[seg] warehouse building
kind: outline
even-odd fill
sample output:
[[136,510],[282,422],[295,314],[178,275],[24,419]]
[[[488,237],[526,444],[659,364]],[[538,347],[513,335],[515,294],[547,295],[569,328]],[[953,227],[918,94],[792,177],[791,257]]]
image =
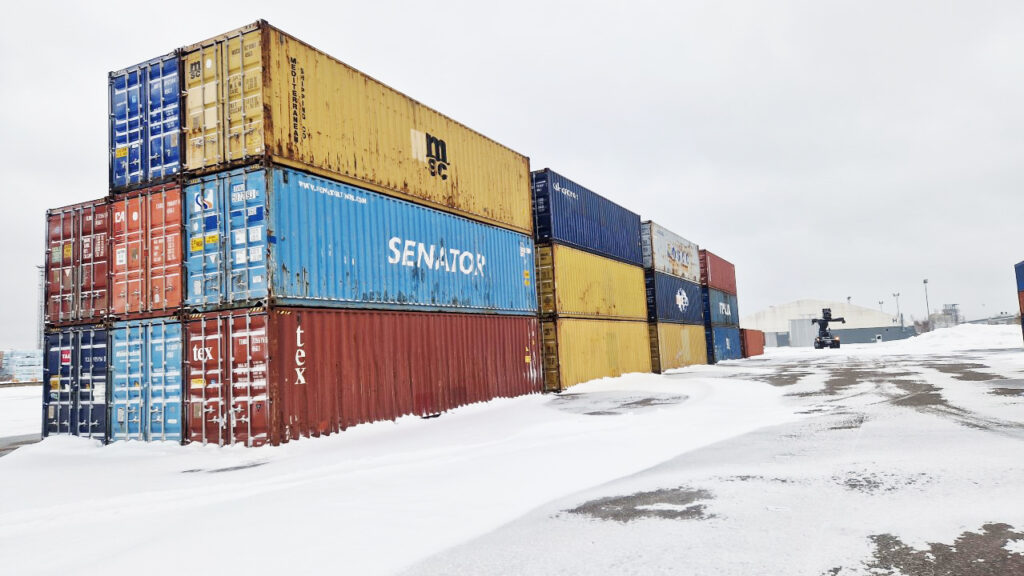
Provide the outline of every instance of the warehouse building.
[[900,326],[898,317],[876,309],[840,302],[815,299],[802,299],[780,305],[774,306],[743,318],[740,323],[744,328],[762,330],[766,335],[766,346],[812,346],[818,327],[811,323],[812,319],[821,317],[822,308],[830,308],[834,317],[845,317],[846,323],[833,323],[830,327],[834,335],[838,336],[843,343],[862,343],[905,339],[917,334],[912,326]]

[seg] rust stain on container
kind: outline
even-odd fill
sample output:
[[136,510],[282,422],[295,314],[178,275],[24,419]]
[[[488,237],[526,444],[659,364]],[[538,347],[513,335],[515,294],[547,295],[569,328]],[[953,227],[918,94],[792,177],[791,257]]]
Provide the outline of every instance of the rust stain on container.
[[541,391],[540,346],[537,318],[525,316],[400,312],[280,307],[269,310],[232,311],[208,314],[187,323],[188,384],[190,389],[188,426],[192,442],[259,445],[333,433],[361,423],[395,419],[404,415],[432,415],[471,403]]

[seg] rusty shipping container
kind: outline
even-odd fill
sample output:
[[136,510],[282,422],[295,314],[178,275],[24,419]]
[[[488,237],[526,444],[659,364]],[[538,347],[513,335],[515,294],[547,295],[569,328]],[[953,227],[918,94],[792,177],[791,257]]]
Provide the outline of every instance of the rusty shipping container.
[[648,325],[650,344],[652,371],[656,373],[662,373],[667,370],[679,368],[690,365],[707,364],[707,353],[705,329],[703,325],[682,324],[662,322],[653,322]]
[[740,328],[741,349],[743,358],[747,358],[764,354],[765,342],[765,333],[759,330],[745,329]]
[[737,294],[736,278],[735,273],[735,266],[731,263],[712,253],[707,250],[703,249],[699,251],[701,278],[701,284],[733,295]]
[[570,318],[559,318],[541,322],[541,333],[543,344],[544,390],[549,391],[561,391],[580,383],[604,377],[614,377],[629,373],[652,371],[647,323],[643,321],[632,321]]
[[432,415],[471,403],[541,391],[540,342],[536,317],[280,307],[270,309],[221,311],[197,316],[186,322],[186,352],[188,396],[186,414],[188,437],[194,442],[256,446],[330,434],[361,423],[394,419],[404,415]]
[[644,269],[649,269],[696,283],[700,281],[700,267],[699,250],[697,245],[651,221],[641,222],[641,245],[644,265]]
[[111,314],[117,316],[148,314],[170,314],[180,308],[183,297],[182,200],[181,187],[177,182],[147,188],[126,196],[119,196],[111,204]]
[[47,241],[45,271],[45,298],[46,302],[45,321],[48,325],[65,325],[101,322],[108,314],[110,302],[109,279],[109,250],[110,218],[109,205],[106,199],[99,199],[47,211]]
[[558,244],[548,244],[536,247],[537,284],[541,313],[563,317],[599,317],[604,318],[641,320],[646,318],[646,295],[643,268]]
[[269,158],[276,162],[414,201],[527,234],[532,232],[529,162],[526,157],[511,150],[265,23],[259,22],[181,49],[184,90],[184,169],[197,175]]

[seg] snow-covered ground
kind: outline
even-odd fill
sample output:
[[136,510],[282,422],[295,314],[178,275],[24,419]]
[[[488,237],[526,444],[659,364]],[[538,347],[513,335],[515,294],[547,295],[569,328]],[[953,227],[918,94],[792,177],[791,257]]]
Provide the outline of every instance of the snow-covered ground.
[[0,438],[33,434],[40,434],[42,413],[41,414],[42,391],[39,385],[29,386],[0,387]]
[[[0,458],[0,562],[9,574],[91,573],[144,570],[151,574],[207,573],[480,574],[658,574],[785,575],[918,574],[953,561],[995,570],[976,574],[1024,574],[1024,352],[1018,327],[962,326],[902,342],[845,346],[841,350],[771,349],[765,357],[681,370],[665,375],[634,375],[588,383],[565,394],[506,399],[460,409],[433,420],[408,419],[359,427],[333,437],[255,449],[130,443],[108,446],[74,438],[51,438]],[[947,543],[951,548],[927,548],[928,542]]]

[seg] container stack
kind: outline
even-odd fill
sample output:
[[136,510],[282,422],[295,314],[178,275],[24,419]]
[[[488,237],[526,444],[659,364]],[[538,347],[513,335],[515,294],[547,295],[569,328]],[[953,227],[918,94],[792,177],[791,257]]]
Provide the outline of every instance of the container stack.
[[740,328],[740,333],[741,349],[743,358],[747,358],[764,354],[765,342],[765,332],[758,330]]
[[633,372],[651,372],[639,216],[548,169],[532,172],[532,181],[537,248],[537,276],[543,345],[544,390],[560,391],[581,382]]
[[1022,321],[1022,333],[1024,333],[1024,262],[1021,262],[1015,265],[1015,272],[1018,296],[1019,311]]
[[699,251],[701,278],[702,300],[704,309],[707,358],[709,365],[724,360],[741,359],[742,355],[737,298],[735,266],[705,249]]
[[641,244],[643,257],[652,370],[656,373],[689,365],[707,363],[707,354],[700,280],[699,251],[697,245],[651,221],[641,223]]
[[88,301],[88,320],[106,322],[107,333],[92,334],[112,351],[109,439],[177,439],[204,443],[258,445],[336,432],[356,424],[411,414],[431,415],[468,403],[540,391],[541,375],[528,159],[356,71],[261,21],[111,75],[111,199],[105,205],[114,218],[111,249],[114,258],[106,283],[113,288],[113,303],[97,313]]

